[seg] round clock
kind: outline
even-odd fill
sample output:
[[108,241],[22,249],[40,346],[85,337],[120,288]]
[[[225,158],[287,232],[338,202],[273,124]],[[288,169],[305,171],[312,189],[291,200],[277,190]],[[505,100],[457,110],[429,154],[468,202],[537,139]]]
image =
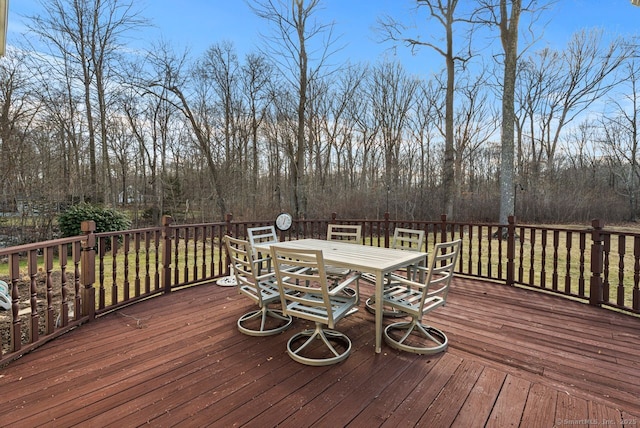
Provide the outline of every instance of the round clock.
[[281,231],[285,231],[291,228],[293,220],[291,215],[287,213],[280,213],[276,218],[275,222],[275,226]]

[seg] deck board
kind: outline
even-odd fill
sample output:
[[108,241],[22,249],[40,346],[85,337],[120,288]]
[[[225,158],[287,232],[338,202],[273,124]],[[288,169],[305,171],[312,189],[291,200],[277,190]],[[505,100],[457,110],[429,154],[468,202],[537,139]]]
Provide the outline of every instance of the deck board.
[[[232,288],[207,285],[187,289],[132,305],[79,327],[0,369],[0,420],[3,426],[145,426],[321,426],[497,426],[551,426],[559,421],[576,426],[576,421],[607,421],[609,427],[624,419],[640,424],[640,319],[538,292],[469,279],[455,278],[447,305],[433,312],[429,322],[445,331],[451,340],[448,351],[429,357],[399,352],[384,345],[382,354],[374,354],[374,318],[363,309],[340,322],[337,328],[350,336],[354,347],[348,360],[331,367],[306,367],[291,360],[284,349],[291,334],[307,325],[298,319],[289,331],[271,338],[248,337],[238,332],[235,323],[240,315],[254,308],[251,302]],[[373,290],[362,285],[363,301]]]

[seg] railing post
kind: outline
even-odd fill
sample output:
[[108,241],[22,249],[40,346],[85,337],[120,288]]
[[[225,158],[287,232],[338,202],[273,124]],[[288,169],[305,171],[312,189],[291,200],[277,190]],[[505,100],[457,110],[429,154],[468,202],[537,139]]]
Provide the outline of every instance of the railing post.
[[603,247],[602,230],[604,226],[604,221],[599,219],[594,219],[592,222],[592,229],[591,262],[590,295],[589,298],[589,304],[597,306],[600,306],[603,300],[603,281],[602,277],[603,269]]
[[441,221],[440,242],[447,242],[447,215],[445,214],[441,214]]
[[384,212],[384,246],[385,248],[389,248],[390,242],[390,216],[388,212]]
[[515,231],[516,225],[516,219],[513,215],[508,217],[507,240],[507,264],[506,268],[507,272],[506,285],[513,286],[515,282],[514,278],[515,272],[515,243],[516,235]]
[[161,269],[162,273],[161,275],[162,287],[165,293],[171,293],[171,284],[172,266],[171,268],[172,259],[171,255],[172,249],[173,230],[170,226],[173,222],[171,217],[167,215],[163,215],[161,220],[162,224],[162,233],[161,237],[162,243],[162,264]]
[[82,315],[87,317],[91,320],[95,319],[95,310],[96,304],[94,283],[95,285],[95,251],[96,239],[95,234],[96,226],[94,220],[89,220],[81,222],[81,231],[85,236],[81,243],[81,291]]

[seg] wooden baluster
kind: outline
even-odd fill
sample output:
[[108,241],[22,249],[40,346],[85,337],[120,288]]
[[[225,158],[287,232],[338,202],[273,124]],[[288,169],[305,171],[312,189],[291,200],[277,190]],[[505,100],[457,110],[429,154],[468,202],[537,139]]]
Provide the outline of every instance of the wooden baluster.
[[547,230],[542,228],[541,233],[541,262],[540,281],[540,285],[542,289],[546,288],[546,258],[547,236]]
[[[626,238],[623,234],[618,237],[618,252],[619,262],[617,293],[617,304],[624,307],[625,301],[624,269],[625,264],[624,262],[624,258],[626,254]],[[609,290],[607,287],[603,292],[605,295],[604,301],[609,301]]]
[[135,233],[134,238],[135,263],[135,273],[134,286],[135,296],[137,297],[141,295],[141,289],[140,266],[140,253],[141,233]]
[[554,229],[553,234],[553,260],[552,283],[552,289],[557,292],[558,289],[558,258],[559,236],[559,231]]
[[130,239],[131,235],[129,233],[125,233],[121,238],[123,243],[124,270],[123,275],[124,275],[123,282],[123,301],[126,302],[130,299],[130,292],[129,269]]
[[29,342],[32,343],[36,342],[39,338],[39,315],[37,309],[37,274],[38,270],[37,259],[37,250],[30,250],[28,253],[28,269],[30,281],[30,307],[31,311],[30,324],[30,335]]
[[111,304],[116,305],[119,301],[118,297],[118,293],[119,289],[117,281],[117,276],[118,268],[117,270],[118,254],[118,240],[116,236],[111,236],[110,241],[111,247],[112,267],[112,271],[111,300]]
[[632,304],[632,308],[637,311],[640,311],[640,290],[639,286],[640,280],[640,237],[636,236],[634,238],[634,249],[633,253],[634,261],[634,274],[633,281]]
[[585,271],[585,263],[586,241],[586,233],[582,232],[580,235],[580,241],[579,246],[580,244],[579,252],[580,250],[579,265],[578,292],[578,296],[585,297],[585,284],[586,282],[584,273]]
[[567,255],[566,264],[565,281],[565,285],[564,290],[565,294],[571,294],[571,262],[572,237],[572,232],[567,230],[566,235],[566,241]]
[[59,318],[60,320],[57,327],[66,327],[68,324],[69,307],[68,302],[68,285],[66,269],[68,258],[68,245],[62,244],[58,247],[59,255],[59,261],[61,272],[61,294],[60,313]]
[[105,267],[104,263],[106,252],[106,247],[107,237],[100,237],[98,241],[99,273],[99,302],[98,307],[101,309],[105,308],[106,304],[105,274]]
[[46,290],[46,300],[47,306],[45,318],[45,334],[48,335],[53,333],[55,326],[53,300],[53,285],[52,281],[53,259],[53,247],[46,247],[44,250],[44,259]]
[[11,346],[11,352],[18,352],[21,348],[22,343],[21,324],[21,320],[19,314],[19,297],[18,282],[20,281],[19,262],[19,255],[14,253],[9,255],[9,266],[11,282],[12,310]]

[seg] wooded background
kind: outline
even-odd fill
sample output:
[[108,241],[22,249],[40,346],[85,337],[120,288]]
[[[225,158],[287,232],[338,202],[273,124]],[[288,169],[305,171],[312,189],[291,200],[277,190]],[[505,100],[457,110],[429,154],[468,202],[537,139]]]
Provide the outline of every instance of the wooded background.
[[[149,24],[132,1],[106,0],[43,0],[43,14],[29,17],[30,29],[19,46],[10,46],[0,62],[0,207],[4,213],[38,217],[44,227],[52,224],[58,212],[82,200],[130,210],[134,225],[157,224],[160,214],[170,214],[179,221],[215,221],[232,212],[236,219],[270,219],[283,210],[302,218],[327,218],[334,211],[342,218],[380,218],[385,211],[400,219],[433,219],[446,212],[451,220],[498,221],[500,200],[502,60],[499,31],[481,16],[481,8],[459,12],[459,27],[438,27],[438,17],[452,18],[455,9],[428,10],[424,33],[454,31],[455,77],[450,158],[445,157],[447,68],[443,54],[442,73],[426,77],[409,74],[398,61],[330,64],[332,24],[312,21],[320,1],[252,1],[252,8],[273,30],[253,52],[240,59],[232,41],[214,41],[201,57],[175,51],[168,41],[153,43],[146,52],[127,50],[127,40],[142,26]],[[639,187],[638,130],[640,67],[637,38],[589,28],[575,34],[564,49],[539,48],[524,36],[516,66],[513,212],[521,222],[584,222],[596,217],[612,222],[637,220]],[[522,10],[544,16],[545,3],[530,1]],[[388,43],[408,41],[408,36],[393,38],[394,22],[386,20]],[[505,0],[477,3],[498,8]],[[449,171],[454,184],[442,185]],[[424,7],[438,2],[416,2]]]

